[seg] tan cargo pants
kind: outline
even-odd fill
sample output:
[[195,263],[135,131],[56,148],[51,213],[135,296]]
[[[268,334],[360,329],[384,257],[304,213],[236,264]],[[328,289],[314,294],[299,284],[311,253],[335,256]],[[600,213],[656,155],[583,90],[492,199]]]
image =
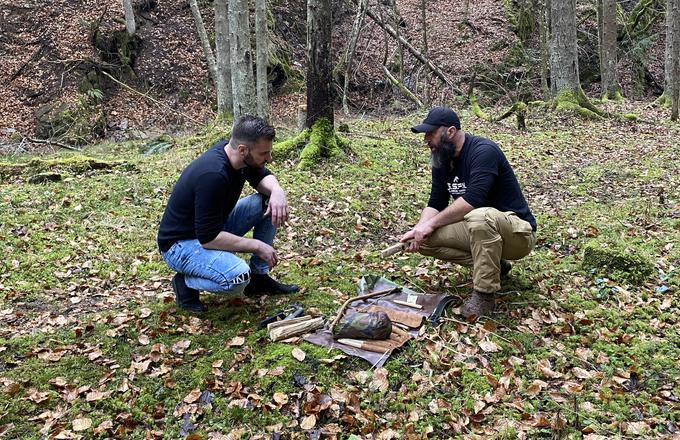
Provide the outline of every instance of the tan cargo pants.
[[519,218],[512,212],[502,212],[492,208],[485,207],[472,210],[464,217],[464,221],[444,226],[433,232],[421,245],[420,250],[421,254],[452,262],[460,265],[473,267],[473,284],[475,289],[481,292],[491,293],[500,290],[500,259],[517,260],[529,254],[536,244],[536,236],[528,222]]

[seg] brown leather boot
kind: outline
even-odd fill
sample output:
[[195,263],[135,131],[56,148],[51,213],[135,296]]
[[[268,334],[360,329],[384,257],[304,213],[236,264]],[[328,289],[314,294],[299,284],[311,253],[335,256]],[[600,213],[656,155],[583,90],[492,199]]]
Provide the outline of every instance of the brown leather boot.
[[465,301],[461,307],[460,312],[463,317],[467,319],[473,316],[479,317],[491,314],[495,309],[495,293],[487,293],[473,290],[470,295]]

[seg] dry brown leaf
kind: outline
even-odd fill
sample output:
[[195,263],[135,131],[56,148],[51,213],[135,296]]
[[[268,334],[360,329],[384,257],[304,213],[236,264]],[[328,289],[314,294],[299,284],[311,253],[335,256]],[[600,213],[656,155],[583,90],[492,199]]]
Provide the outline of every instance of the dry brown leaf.
[[500,349],[498,345],[491,341],[487,339],[484,340],[479,342],[479,345],[481,349],[485,352],[496,352],[500,351]]
[[550,361],[547,359],[543,359],[538,362],[538,366],[539,370],[545,377],[552,378],[559,378],[563,376],[562,373],[557,372],[553,371]]
[[144,307],[143,306],[140,310],[140,318],[144,319],[150,316],[151,316],[152,312],[151,309]]
[[144,334],[140,334],[138,338],[138,342],[142,345],[147,345],[150,343],[150,339],[148,335]]
[[236,336],[230,340],[227,345],[233,347],[243,346],[245,342],[245,338],[242,336]]
[[387,369],[383,368],[377,368],[374,373],[373,379],[369,385],[369,389],[374,391],[378,390],[382,392],[386,392],[389,386],[388,377],[388,373]]
[[587,370],[577,367],[573,367],[572,371],[576,377],[582,379],[586,380],[592,378],[594,374]]
[[313,429],[316,425],[316,416],[312,414],[304,418],[302,422],[300,424],[300,428],[304,430],[308,430]]
[[279,392],[275,392],[273,396],[274,401],[278,404],[281,405],[287,404],[289,399],[287,394]]
[[191,344],[191,340],[181,340],[173,344],[172,348],[173,352],[180,354],[181,354],[187,349],[188,349]]
[[193,389],[183,400],[184,402],[188,404],[194,403],[199,400],[199,399],[201,395],[201,390],[199,389]]
[[531,396],[535,396],[539,394],[548,384],[546,382],[539,380],[535,380],[527,389],[527,394]]
[[73,430],[77,432],[84,431],[88,429],[92,426],[92,421],[90,418],[84,417],[82,418],[77,418],[72,421],[72,426]]
[[291,353],[294,358],[301,362],[304,361],[305,357],[306,357],[306,353],[302,350],[296,347],[292,350],[292,352]]
[[100,434],[104,432],[104,431],[111,430],[113,427],[113,423],[111,420],[107,420],[100,423],[96,429],[95,427],[94,433],[96,434]]

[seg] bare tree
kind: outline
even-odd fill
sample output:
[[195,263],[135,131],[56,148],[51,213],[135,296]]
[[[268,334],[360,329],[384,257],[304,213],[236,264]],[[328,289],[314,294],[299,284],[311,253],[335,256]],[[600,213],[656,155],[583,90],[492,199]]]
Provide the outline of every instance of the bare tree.
[[250,41],[250,29],[248,0],[231,0],[229,8],[230,48],[231,73],[233,100],[233,114],[236,119],[245,114],[255,114],[257,110],[255,103],[255,91],[253,73],[253,56]]
[[617,67],[617,47],[616,0],[598,0],[598,24],[600,67],[602,88],[601,92],[604,99],[613,99],[617,100],[621,98],[620,87],[618,82]]
[[544,100],[549,100],[551,95],[550,91],[550,87],[548,83],[549,71],[549,50],[548,37],[550,0],[537,0],[535,4],[538,11],[538,24],[541,52],[541,83]]
[[126,29],[129,36],[134,36],[136,32],[136,26],[133,6],[132,5],[132,0],[123,0],[123,3],[125,19]]
[[268,53],[268,49],[269,45],[267,27],[267,13],[266,0],[255,0],[255,22],[256,44],[256,78],[257,100],[257,114],[263,118],[268,119],[269,115],[268,90],[268,80],[267,71],[269,58]]
[[368,0],[359,0],[359,3],[347,49],[345,53],[344,66],[344,80],[342,101],[343,111],[345,114],[349,114],[349,108],[347,100],[347,95],[350,79],[352,62],[356,48],[357,43],[363,24],[368,4]]
[[332,126],[334,119],[332,97],[332,62],[331,42],[332,28],[331,5],[330,0],[307,0],[307,76],[306,80],[307,88],[307,113],[306,126],[311,128],[318,119],[325,118]]
[[196,0],[189,0],[190,8],[196,24],[198,34],[206,59],[210,76],[214,84],[217,84],[217,73],[215,60],[202,17]]
[[215,20],[215,46],[217,70],[216,74],[217,104],[218,113],[223,114],[232,114],[233,110],[232,82],[231,75],[230,50],[228,10],[228,4],[227,0],[214,0]]

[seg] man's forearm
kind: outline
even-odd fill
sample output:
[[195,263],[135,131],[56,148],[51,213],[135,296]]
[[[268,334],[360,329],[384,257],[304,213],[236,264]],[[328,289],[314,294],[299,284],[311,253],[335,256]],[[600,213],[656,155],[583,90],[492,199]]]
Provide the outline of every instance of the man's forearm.
[[432,227],[435,230],[443,226],[459,222],[463,220],[466,214],[475,208],[468,203],[461,197],[459,197],[448,207],[431,218],[430,217],[429,223]]
[[421,216],[417,224],[418,225],[422,224],[426,222],[434,217],[438,214],[439,214],[439,211],[434,208],[428,206],[424,208],[421,214]]
[[262,179],[256,188],[257,192],[258,192],[264,195],[269,196],[275,191],[283,191],[278,181],[274,175],[270,174]]
[[259,240],[243,237],[222,231],[211,241],[202,245],[204,248],[209,249],[221,250],[233,252],[239,252],[256,253],[261,243]]

